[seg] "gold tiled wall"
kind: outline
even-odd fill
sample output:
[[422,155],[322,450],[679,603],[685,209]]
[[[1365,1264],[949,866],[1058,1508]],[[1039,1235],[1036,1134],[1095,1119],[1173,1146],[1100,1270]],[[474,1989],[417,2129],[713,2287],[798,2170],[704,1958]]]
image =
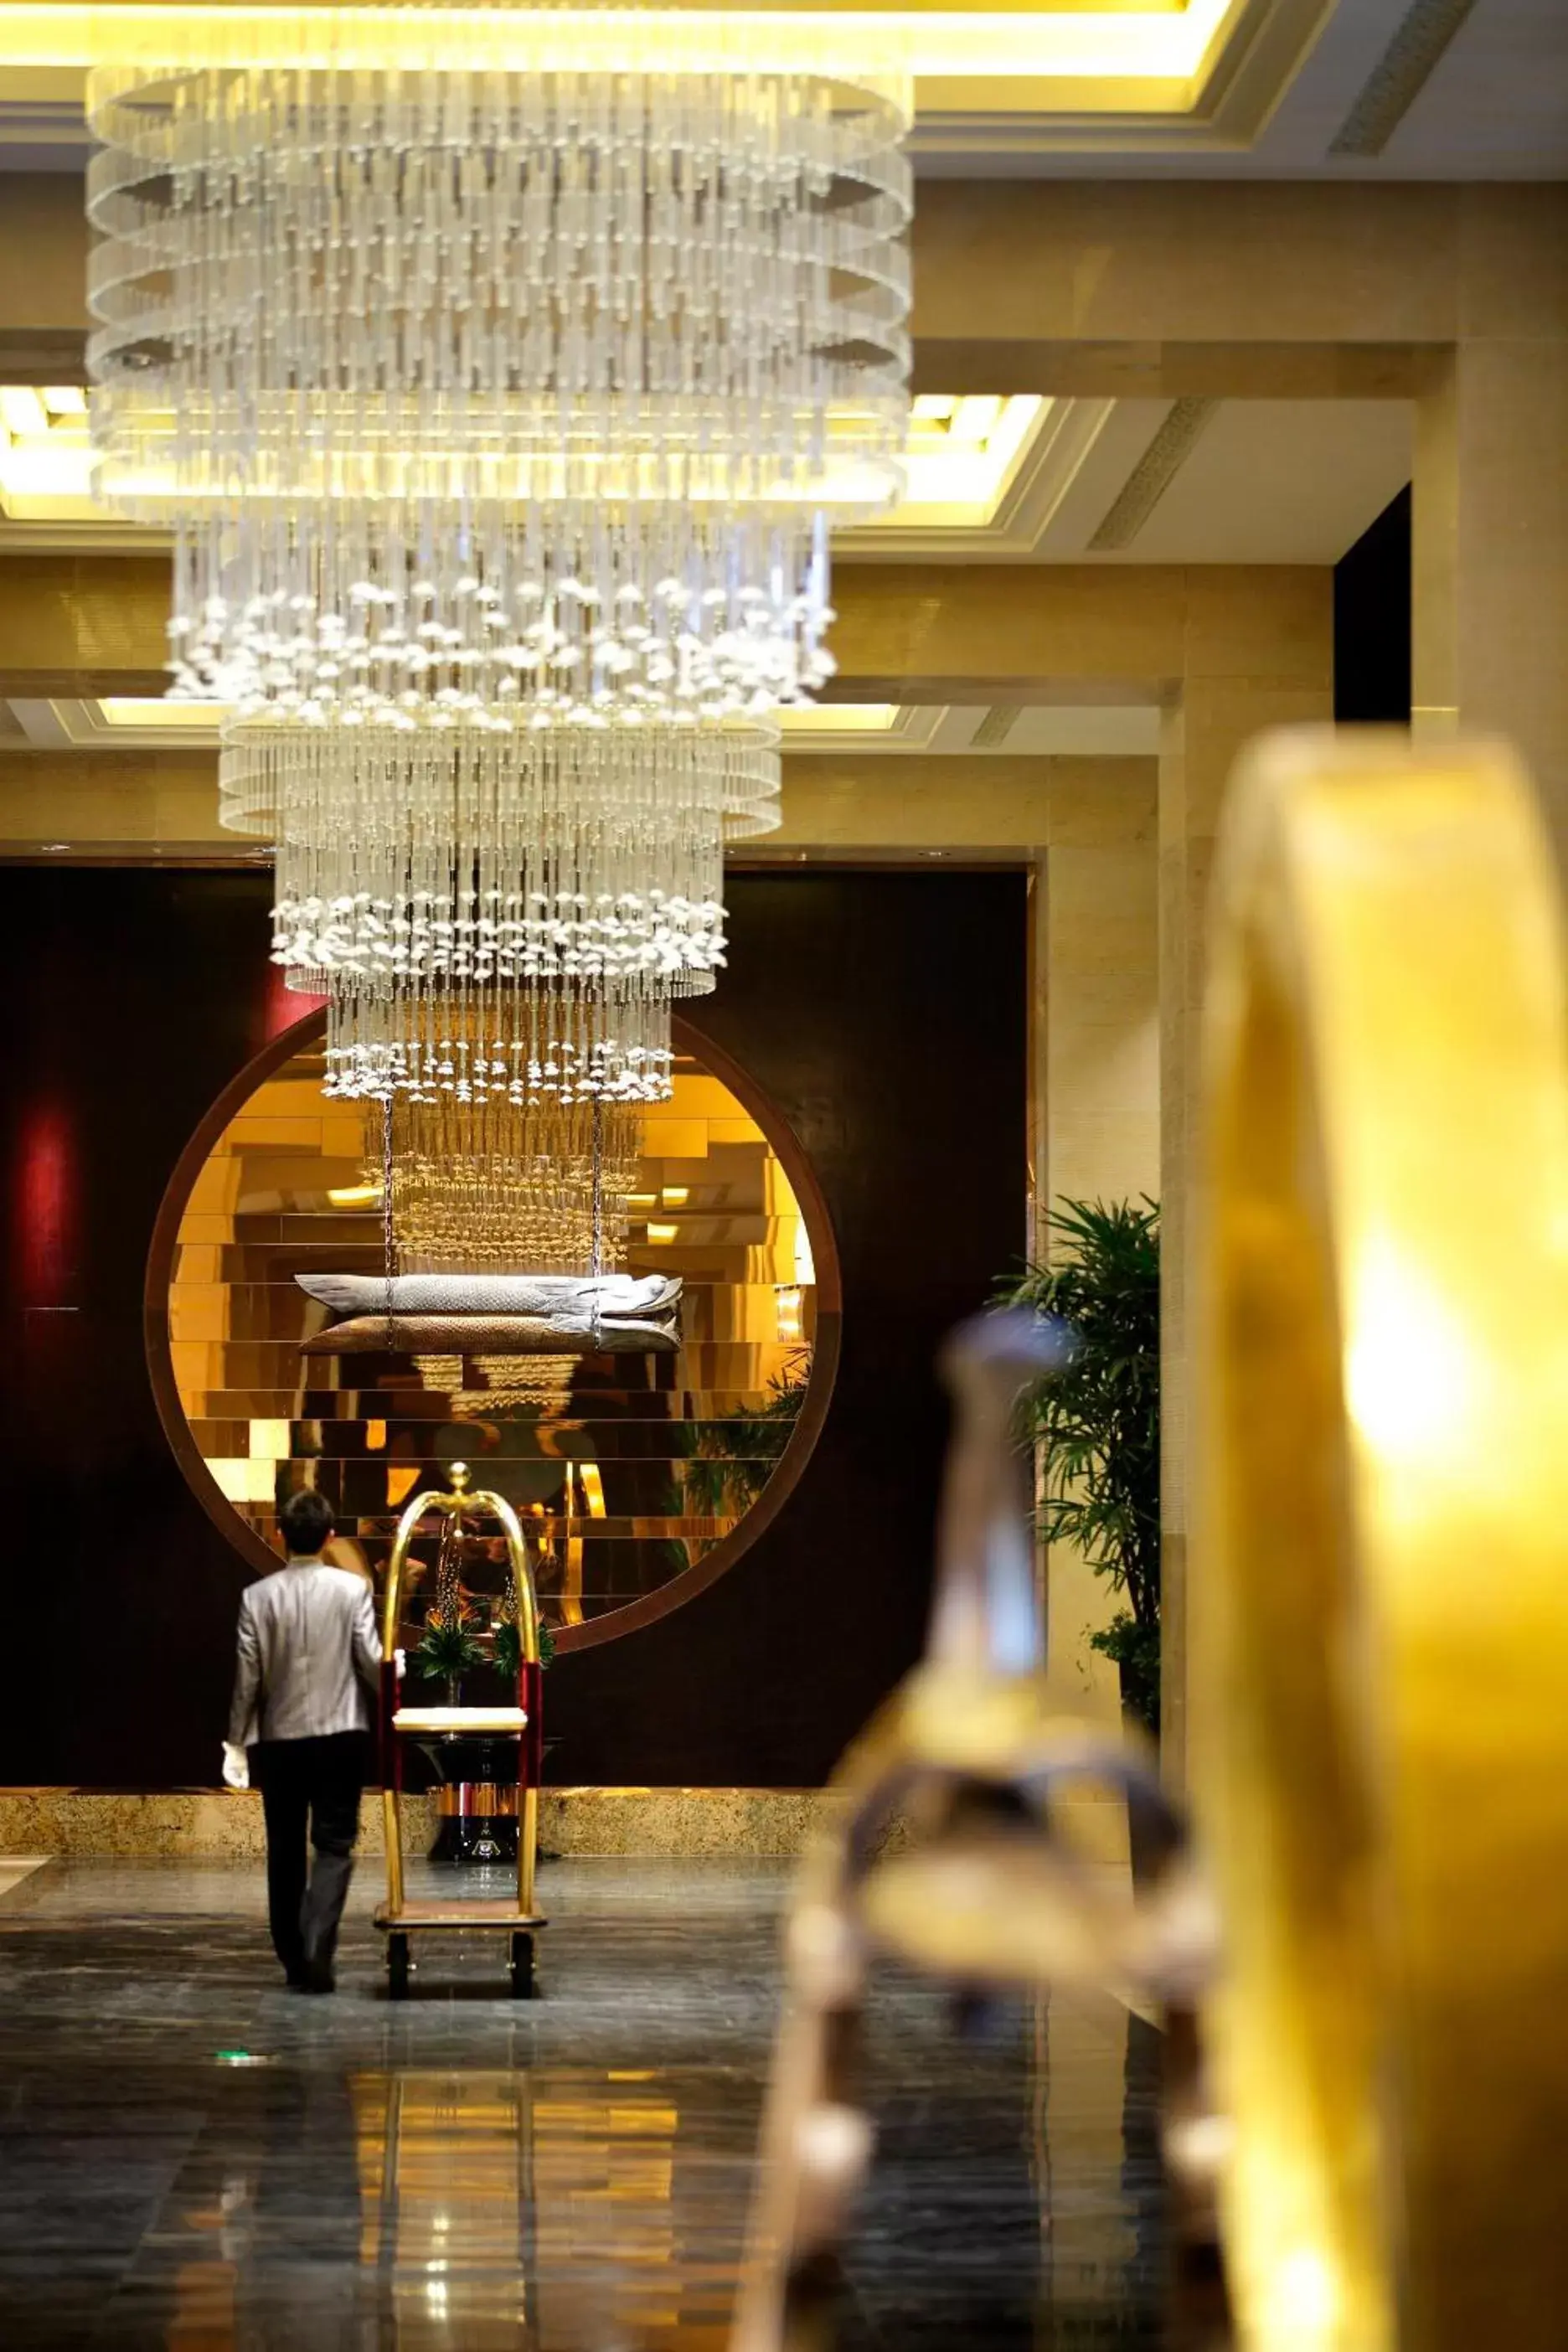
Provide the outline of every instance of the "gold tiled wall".
[[318,1484],[374,1571],[384,1563],[402,1503],[458,1457],[515,1504],[529,1526],[546,1614],[567,1624],[635,1600],[667,1580],[734,1528],[764,1486],[803,1396],[814,1322],[815,1272],[799,1202],[762,1130],[723,1083],[687,1057],[679,1061],[671,1102],[648,1108],[626,1260],[632,1272],[679,1272],[685,1286],[677,1356],[539,1360],[301,1356],[300,1340],[328,1318],[294,1281],[300,1272],[380,1272],[384,1265],[379,1197],[367,1183],[361,1114],[321,1096],[321,1047],[303,1051],[262,1086],[226,1129],[195,1181],[179,1225],[170,1302],[171,1359],[182,1406],[199,1453],[237,1512],[276,1545],[276,1503],[289,1486]]

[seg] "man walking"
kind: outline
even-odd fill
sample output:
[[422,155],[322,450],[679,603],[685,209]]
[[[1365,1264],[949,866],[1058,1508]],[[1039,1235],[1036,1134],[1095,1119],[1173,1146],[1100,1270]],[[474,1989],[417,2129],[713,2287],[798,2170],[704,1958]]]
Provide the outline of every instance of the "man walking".
[[[337,1932],[349,1885],[382,1654],[369,1587],[356,1573],[327,1564],[321,1556],[334,1529],[330,1508],[317,1492],[307,1490],[291,1495],[279,1515],[288,1555],[284,1567],[249,1587],[242,1596],[237,1630],[237,1667],[224,1764],[224,1780],[237,1789],[249,1785],[247,1748],[252,1747],[267,1828],[268,1906],[272,1941],[291,1988],[304,1992],[331,1992]],[[307,1881],[307,1824],[315,1858]]]

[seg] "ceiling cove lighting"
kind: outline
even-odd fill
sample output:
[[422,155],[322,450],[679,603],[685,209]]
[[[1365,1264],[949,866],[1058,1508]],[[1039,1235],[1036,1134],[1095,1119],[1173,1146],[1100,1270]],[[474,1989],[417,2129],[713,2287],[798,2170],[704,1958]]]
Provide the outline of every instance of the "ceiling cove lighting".
[[[815,7],[713,11],[653,7],[637,12],[645,40],[668,64],[688,71],[727,68],[735,26],[743,25],[759,60],[784,66],[809,56],[821,72],[834,73],[897,53],[906,72],[925,81],[1096,81],[1095,100],[1106,108],[1127,104],[1129,83],[1199,81],[1245,7],[1245,0],[1159,0],[1125,7],[1093,0],[1068,0],[1068,5],[1013,9]],[[213,55],[246,64],[363,64],[421,70],[430,62],[430,35],[419,9],[364,7],[211,6],[204,0],[104,6],[92,0],[0,0],[0,64],[79,68],[154,54],[175,55],[197,29]],[[442,49],[446,63],[487,72],[526,64],[615,70],[620,19],[590,7],[524,12],[493,5],[444,9]],[[547,47],[537,29],[542,17],[554,37]]]

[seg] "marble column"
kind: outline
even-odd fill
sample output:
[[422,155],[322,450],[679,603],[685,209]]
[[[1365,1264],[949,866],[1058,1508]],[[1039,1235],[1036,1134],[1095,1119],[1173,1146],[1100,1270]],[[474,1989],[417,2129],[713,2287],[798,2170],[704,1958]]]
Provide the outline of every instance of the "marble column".
[[[1036,968],[1043,976],[1037,1028],[1045,1103],[1045,1151],[1037,1183],[1037,1255],[1052,1254],[1047,1213],[1061,1199],[1112,1202],[1158,1194],[1160,1177],[1159,961],[1156,769],[1151,761],[1105,761],[1096,770],[1062,764],[1054,778]],[[1047,1572],[1051,1663],[1108,1723],[1120,1721],[1120,1691],[1116,1667],[1088,1647],[1088,1633],[1105,1625],[1119,1605],[1114,1593],[1070,1546],[1053,1546]]]
[[1189,1297],[1195,1196],[1193,1147],[1205,953],[1206,904],[1216,834],[1228,782],[1238,753],[1254,736],[1271,727],[1328,721],[1332,712],[1332,575],[1326,570],[1235,574],[1216,567],[1190,572],[1186,668],[1179,698],[1165,715],[1160,763],[1159,859],[1161,1152],[1163,1224],[1162,1276],[1162,1747],[1166,1780],[1178,1791],[1185,1786],[1191,1731],[1186,1706],[1188,1538],[1191,1479]]
[[1458,340],[1431,361],[1417,408],[1414,510],[1414,703],[1417,732],[1496,731],[1512,739],[1541,788],[1560,856],[1568,859],[1568,194],[1541,190],[1537,205],[1522,208],[1507,190],[1472,190],[1456,258]]

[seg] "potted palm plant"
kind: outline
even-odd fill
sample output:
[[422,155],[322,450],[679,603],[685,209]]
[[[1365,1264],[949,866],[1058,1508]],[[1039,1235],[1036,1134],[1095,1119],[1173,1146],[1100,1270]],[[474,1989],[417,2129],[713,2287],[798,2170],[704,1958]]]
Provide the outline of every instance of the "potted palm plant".
[[1025,1425],[1039,1456],[1038,1525],[1047,1541],[1071,1543],[1111,1586],[1121,1602],[1107,1625],[1089,1633],[1090,1647],[1117,1663],[1123,1710],[1157,1737],[1160,1702],[1160,1514],[1159,1206],[1145,1197],[1141,1202],[1063,1201],[1048,1220],[1055,1243],[1047,1264],[1028,1265],[1001,1297],[1060,1319],[1071,1330],[1076,1346],[1065,1368],[1025,1394]]

